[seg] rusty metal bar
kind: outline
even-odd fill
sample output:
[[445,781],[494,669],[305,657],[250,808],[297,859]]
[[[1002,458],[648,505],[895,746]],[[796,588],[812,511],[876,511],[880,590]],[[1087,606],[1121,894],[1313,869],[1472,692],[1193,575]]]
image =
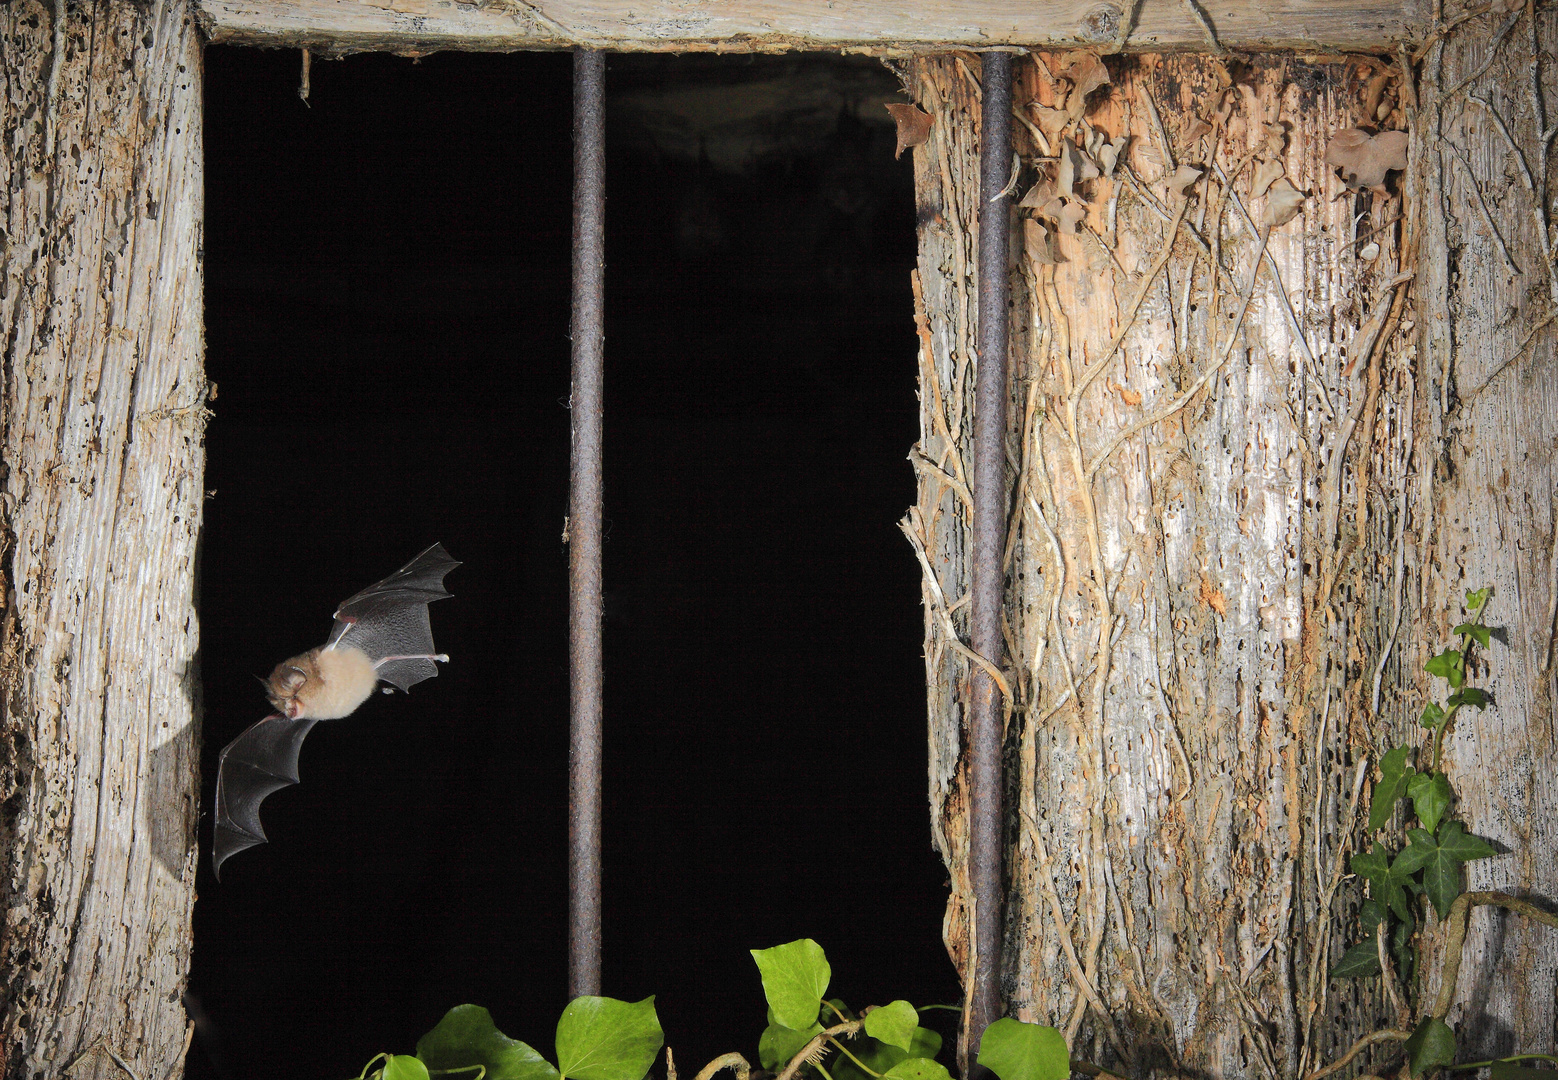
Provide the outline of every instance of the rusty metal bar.
[[572,355],[570,498],[567,532],[569,540],[571,713],[569,767],[569,999],[600,993],[601,935],[602,587],[601,559],[604,258],[604,53],[579,48],[574,54],[574,166],[571,335]]
[[[974,521],[972,573],[971,647],[999,668],[1002,656],[1001,612],[1004,595],[1004,551],[1007,511],[1005,447],[1009,326],[1009,217],[1013,200],[1006,189],[1012,170],[1011,102],[1012,55],[1003,51],[983,54],[978,252],[978,356],[974,432]],[[978,665],[973,670],[970,709],[970,871],[974,901],[973,936],[975,967],[970,991],[966,1041],[971,1063],[985,1028],[1001,1016],[1000,967],[1003,897],[1002,714],[999,690],[987,673]]]

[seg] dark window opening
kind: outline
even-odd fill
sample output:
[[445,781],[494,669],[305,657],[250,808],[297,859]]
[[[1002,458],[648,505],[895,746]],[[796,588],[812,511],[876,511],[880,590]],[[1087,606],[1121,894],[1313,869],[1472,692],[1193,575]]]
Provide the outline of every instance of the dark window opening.
[[[566,584],[570,58],[560,54],[369,56],[313,63],[310,108],[297,100],[298,53],[206,50],[208,371],[220,387],[210,432],[202,595],[206,784],[191,1004],[200,1023],[189,1076],[352,1075],[377,1051],[407,1052],[450,1005],[486,1004],[502,1029],[548,1055],[565,988]],[[938,938],[946,878],[928,837],[918,569],[894,524],[914,497],[906,453],[917,435],[909,274],[914,258],[912,181],[879,104],[896,89],[891,73],[862,57],[612,57],[608,70],[605,994],[632,999],[652,994],[684,1075],[729,1049],[755,1057],[764,1004],[748,950],[811,935],[829,950],[836,994],[853,1004],[954,1001],[959,989]],[[234,857],[218,886],[209,872],[209,805],[217,750],[267,709],[254,675],[324,639],[335,604],[437,539],[463,562],[433,613],[435,640],[453,662],[408,696],[374,697],[354,717],[319,725],[302,751],[302,783],[266,801],[267,845]]]

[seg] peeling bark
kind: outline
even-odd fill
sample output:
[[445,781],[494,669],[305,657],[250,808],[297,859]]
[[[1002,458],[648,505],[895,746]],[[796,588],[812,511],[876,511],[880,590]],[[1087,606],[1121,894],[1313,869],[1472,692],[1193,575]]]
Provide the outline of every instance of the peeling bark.
[[0,1034],[6,1076],[95,1078],[124,1075],[114,1055],[144,1080],[181,1073],[188,1032],[181,997],[188,968],[198,794],[196,551],[201,520],[205,383],[201,315],[201,47],[191,11],[183,2],[70,4],[20,0],[0,7],[0,138],[5,220],[0,242],[0,329],[4,332],[0,429],[5,464],[0,509],[4,609],[0,635],[0,739],[1,963],[6,979]]
[[[1108,57],[1108,84],[1077,105],[1067,91],[1094,80],[1086,55],[1048,53],[1020,65],[1022,191],[1044,176],[1052,186],[1024,214],[1043,217],[1061,261],[1019,257],[1013,276],[1007,630],[1009,833],[1005,992],[1012,1015],[1061,1027],[1077,1055],[1123,1071],[1296,1078],[1339,1058],[1359,1035],[1401,1023],[1377,979],[1330,982],[1325,974],[1357,935],[1358,883],[1342,880],[1362,835],[1373,762],[1389,747],[1422,739],[1416,721],[1430,689],[1421,664],[1447,644],[1464,588],[1494,583],[1512,647],[1493,649],[1487,682],[1499,705],[1459,721],[1450,766],[1469,828],[1520,853],[1472,866],[1468,887],[1553,897],[1555,867],[1552,708],[1553,449],[1558,446],[1551,330],[1468,410],[1454,404],[1453,385],[1481,382],[1554,307],[1528,200],[1518,187],[1500,202],[1527,276],[1512,283],[1488,237],[1461,237],[1477,204],[1441,190],[1454,168],[1425,137],[1438,107],[1402,82],[1396,58],[1324,64],[1264,55],[1243,66],[1191,55]],[[905,68],[909,93],[935,120],[930,140],[915,151],[920,230],[922,437],[914,452],[920,496],[904,526],[923,556],[932,829],[953,881],[945,931],[954,964],[968,977],[964,696],[969,502],[963,468],[971,425],[978,57],[952,54]],[[1552,1047],[1555,935],[1479,909],[1471,935],[1488,956],[1460,974],[1483,1016],[1464,1045],[1540,1051]],[[1348,192],[1323,157],[1332,134],[1359,125],[1413,130],[1413,168],[1391,176],[1388,194]],[[1114,176],[1088,180],[1055,129],[1066,121],[1077,140],[1129,138]],[[1474,68],[1499,14],[1452,35],[1439,86]],[[1275,163],[1306,199],[1292,222],[1265,227]],[[1469,157],[1481,177],[1500,156],[1499,131],[1480,123]],[[1352,1066],[1382,1069],[1400,1054],[1399,1042],[1377,1043]],[[1073,234],[1052,194],[1087,210]],[[1431,994],[1435,964],[1425,964],[1408,990]],[[1199,166],[1183,200],[1169,180]],[[1507,60],[1525,78],[1528,49]]]

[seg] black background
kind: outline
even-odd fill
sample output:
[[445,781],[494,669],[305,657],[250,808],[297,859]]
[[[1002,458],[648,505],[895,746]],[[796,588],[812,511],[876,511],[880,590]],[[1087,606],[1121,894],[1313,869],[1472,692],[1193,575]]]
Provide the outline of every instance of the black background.
[[[438,678],[316,729],[302,753],[303,782],[266,802],[268,845],[237,855],[214,882],[205,814],[190,1005],[199,1027],[190,1077],[351,1076],[377,1051],[408,1052],[449,1006],[470,1000],[547,1056],[565,991],[567,397],[571,59],[567,54],[364,56],[314,64],[311,108],[296,98],[299,53],[211,48],[206,51],[206,255],[208,368],[219,388],[210,429],[202,592],[206,808],[218,749],[267,710],[254,676],[324,638],[335,603],[439,540],[463,563],[432,613],[437,644],[454,658]],[[906,452],[917,436],[910,290],[914,224],[909,160],[893,161],[891,129],[845,116],[820,152],[769,159],[740,176],[625,145],[608,126],[605,943],[604,994],[635,1000],[651,993],[684,1073],[731,1048],[755,1058],[764,1005],[749,950],[810,935],[829,951],[836,992],[852,1004],[955,1001],[958,986],[938,938],[946,881],[926,828],[923,670],[917,563],[894,523],[914,497]],[[707,78],[708,63],[612,58],[608,87]],[[726,79],[761,61],[729,58]]]

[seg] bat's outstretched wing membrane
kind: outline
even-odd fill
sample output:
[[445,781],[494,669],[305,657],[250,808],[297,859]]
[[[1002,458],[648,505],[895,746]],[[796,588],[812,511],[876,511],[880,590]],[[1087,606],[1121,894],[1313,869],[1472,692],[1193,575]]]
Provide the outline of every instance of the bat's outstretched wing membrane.
[[[427,604],[452,595],[443,588],[443,577],[461,563],[451,558],[440,543],[435,543],[393,574],[355,594],[338,606],[328,648],[339,644],[358,648],[376,662],[392,656],[424,657],[435,653]],[[403,690],[438,673],[434,661],[421,658],[385,661],[377,669],[378,678]]]
[[259,816],[260,805],[269,794],[299,782],[298,763],[301,744],[318,720],[311,718],[290,719],[275,713],[250,726],[220,752],[216,792],[216,814],[213,831],[213,862],[218,881],[223,863],[235,853],[267,841]]

